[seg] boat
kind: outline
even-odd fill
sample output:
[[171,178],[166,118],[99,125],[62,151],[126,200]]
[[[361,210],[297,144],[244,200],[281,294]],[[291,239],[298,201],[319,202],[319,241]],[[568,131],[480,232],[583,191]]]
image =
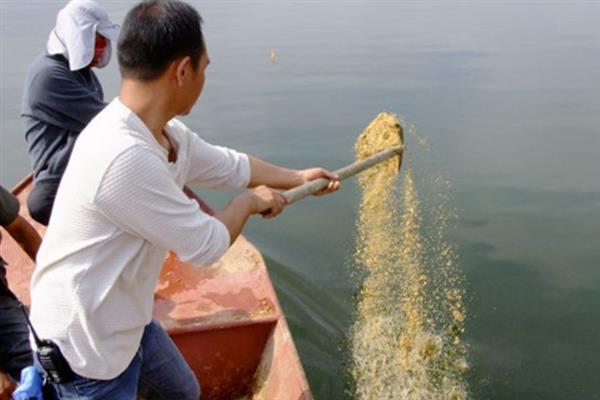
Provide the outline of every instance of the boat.
[[[260,252],[241,234],[225,255],[210,267],[198,268],[179,260],[171,251],[166,256],[154,297],[154,317],[170,335],[195,373],[201,385],[202,399],[213,400],[237,399],[252,400],[309,400],[313,398],[293,340]],[[4,231],[0,250],[3,258],[8,262],[7,275],[10,287],[27,306],[30,301],[30,280],[34,264],[12,238]],[[32,177],[30,174],[11,190],[21,202],[21,213],[43,237],[45,228],[31,219],[27,211],[26,199],[32,188]],[[213,214],[209,206],[190,189],[184,188],[185,194],[197,201],[205,212]]]

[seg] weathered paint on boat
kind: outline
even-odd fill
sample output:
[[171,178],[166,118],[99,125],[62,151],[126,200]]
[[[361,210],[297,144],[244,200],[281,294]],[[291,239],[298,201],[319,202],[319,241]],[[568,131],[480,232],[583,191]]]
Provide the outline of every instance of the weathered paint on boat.
[[[309,400],[312,396],[294,344],[261,255],[252,244],[241,235],[222,259],[210,267],[198,268],[181,261],[172,252],[167,255],[155,293],[155,317],[169,333],[198,377],[202,387],[202,399],[238,399]],[[4,233],[0,251],[9,264],[7,276],[11,287],[26,305],[30,300],[29,283],[34,264],[7,233]],[[42,236],[45,228],[31,220],[24,205],[33,185],[30,175],[12,190],[21,202],[21,211]],[[186,190],[187,194],[196,200],[205,211],[212,212],[209,207],[190,190]]]

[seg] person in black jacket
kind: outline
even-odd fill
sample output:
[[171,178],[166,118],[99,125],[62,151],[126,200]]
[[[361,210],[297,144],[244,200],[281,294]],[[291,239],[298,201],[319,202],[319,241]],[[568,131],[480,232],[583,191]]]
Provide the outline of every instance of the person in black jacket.
[[29,150],[34,176],[34,188],[28,199],[28,206],[31,217],[44,225],[48,224],[56,192],[77,137],[84,128],[105,106],[102,87],[92,68],[102,68],[109,63],[111,52],[111,43],[118,39],[119,27],[110,22],[107,13],[93,0],[78,0],[69,2],[58,14],[56,26],[50,34],[46,47],[46,51],[35,60],[29,68],[24,88],[21,115],[25,125],[25,135]]
[[[0,254],[0,371],[5,372],[14,382],[18,382],[21,370],[33,364],[30,344],[28,327],[22,310],[16,297],[9,288],[6,278],[6,263]],[[40,237],[33,227],[19,214],[20,205],[17,199],[6,189],[0,186],[0,224],[20,245],[34,261],[41,241]],[[3,238],[0,231],[0,243]]]

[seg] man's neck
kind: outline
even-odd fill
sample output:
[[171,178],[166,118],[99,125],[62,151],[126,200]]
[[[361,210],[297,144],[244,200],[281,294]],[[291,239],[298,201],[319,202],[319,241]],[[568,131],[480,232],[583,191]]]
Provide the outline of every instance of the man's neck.
[[155,137],[158,142],[165,147],[165,139],[163,133],[164,125],[176,115],[170,108],[170,101],[165,89],[161,87],[160,82],[141,83],[141,82],[125,79],[122,84],[119,97],[120,101],[140,117]]

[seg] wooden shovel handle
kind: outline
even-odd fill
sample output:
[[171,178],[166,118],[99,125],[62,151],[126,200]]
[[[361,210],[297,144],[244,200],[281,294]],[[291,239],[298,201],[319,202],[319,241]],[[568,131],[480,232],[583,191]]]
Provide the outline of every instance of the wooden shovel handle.
[[[403,151],[403,146],[401,145],[384,150],[369,157],[334,171],[334,174],[338,175],[340,180],[343,180],[353,176],[365,170],[394,156],[401,156]],[[328,179],[320,178],[283,192],[283,195],[288,199],[288,205],[314,194],[323,189],[328,185],[329,181]]]

